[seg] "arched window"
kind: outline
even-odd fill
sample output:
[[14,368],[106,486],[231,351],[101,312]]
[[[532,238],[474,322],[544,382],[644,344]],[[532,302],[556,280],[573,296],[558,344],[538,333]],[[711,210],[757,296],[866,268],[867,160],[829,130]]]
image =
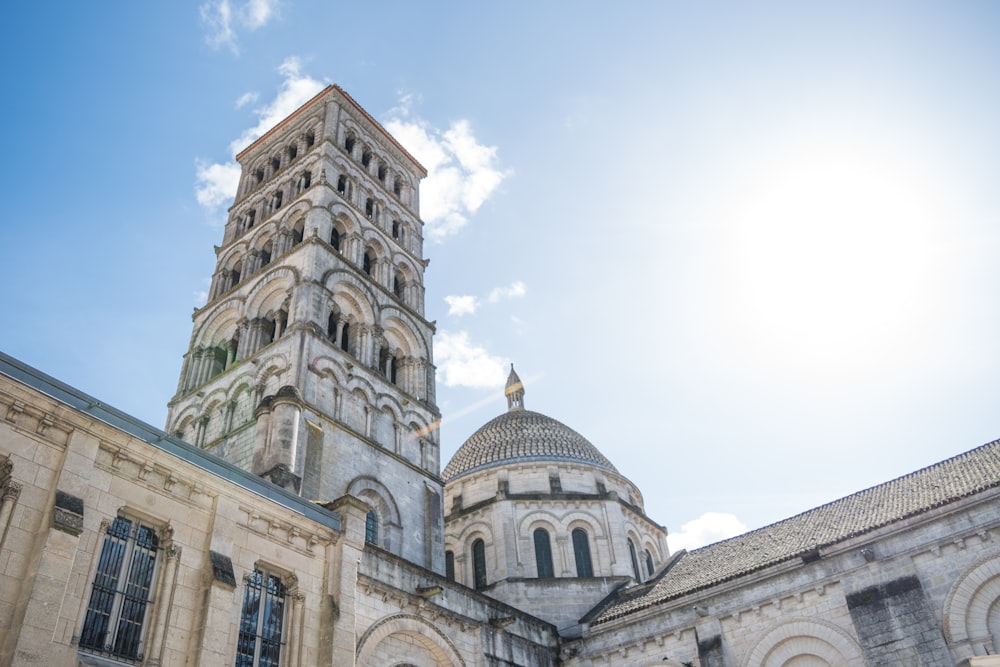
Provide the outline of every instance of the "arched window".
[[373,268],[375,260],[374,254],[370,249],[366,249],[363,258],[363,263],[362,268],[365,273],[370,276],[372,275]]
[[271,262],[272,256],[272,251],[273,245],[271,241],[268,241],[259,252],[260,262],[261,268],[265,267]]
[[397,220],[392,220],[391,232],[393,239],[401,239],[402,235],[401,227],[401,223]]
[[384,182],[386,177],[387,170],[384,164],[380,163],[377,170],[377,177],[379,181]]
[[356,141],[353,135],[350,134],[346,136],[344,146],[345,150],[349,153],[353,153]]
[[305,140],[306,148],[309,148],[313,146],[315,142],[315,136],[314,132],[310,131],[305,136]]
[[278,172],[280,168],[281,163],[280,162],[280,158],[276,157],[273,157],[270,162],[271,172],[273,174]]
[[254,174],[254,185],[259,186],[263,182],[265,177],[263,169],[257,169]]
[[230,283],[229,287],[234,287],[240,282],[241,278],[242,266],[242,262],[237,262],[234,266],[230,273]]
[[634,577],[637,582],[641,582],[642,580],[639,568],[635,546],[632,540],[629,538],[628,543],[629,553]]
[[340,343],[340,348],[344,351],[350,353],[349,344],[350,327],[348,322],[345,322],[343,326]]
[[393,292],[398,298],[402,299],[404,295],[404,278],[398,271],[393,278]]
[[542,528],[538,528],[533,532],[537,573],[538,578],[551,578],[555,576],[554,572],[550,540],[548,532]]
[[296,144],[292,144],[287,147],[287,151],[288,161],[291,162],[297,158],[298,150]]
[[451,551],[446,551],[445,556],[445,569],[446,579],[450,581],[455,581],[455,568],[454,553]]
[[362,154],[361,162],[364,167],[368,167],[370,164],[372,159],[372,155],[371,151],[365,150]]
[[302,220],[299,220],[293,227],[291,231],[291,244],[293,247],[299,244],[303,241],[304,233],[304,224]]
[[341,249],[341,234],[339,230],[335,227],[331,231],[330,243],[338,253]]
[[398,197],[400,196],[402,188],[402,184],[400,178],[398,177],[394,179],[393,186],[393,193]]
[[589,544],[589,539],[587,533],[584,529],[579,528],[572,530],[572,538],[576,567],[578,577],[593,577],[593,570]]
[[652,576],[654,572],[654,568],[653,559],[650,551],[647,549],[645,552],[645,561],[647,573],[648,578]]
[[377,545],[378,543],[378,516],[374,509],[367,511],[365,529],[365,542]]
[[342,195],[346,195],[347,191],[348,183],[346,174],[339,174],[337,182],[337,191]]
[[485,544],[482,539],[478,539],[473,542],[472,550],[474,588],[479,591],[487,587],[487,578],[485,552]]
[[365,215],[370,219],[374,216],[375,212],[375,204],[373,198],[367,198],[365,202]]

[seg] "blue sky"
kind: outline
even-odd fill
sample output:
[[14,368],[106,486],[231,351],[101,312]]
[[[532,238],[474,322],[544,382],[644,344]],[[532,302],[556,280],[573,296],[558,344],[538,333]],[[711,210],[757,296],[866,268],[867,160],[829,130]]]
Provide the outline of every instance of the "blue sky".
[[506,408],[500,388],[511,360],[526,383],[526,406],[561,420],[589,438],[644,492],[647,511],[686,544],[769,523],[1000,437],[997,260],[1000,231],[1000,9],[992,2],[762,3],[633,2],[612,10],[607,3],[336,3],[298,0],[194,3],[24,4],[0,26],[3,202],[0,282],[5,288],[0,349],[153,424],[162,425],[190,334],[190,315],[208,287],[231,186],[234,152],[329,82],[339,84],[396,134],[432,171],[422,190],[428,318],[437,321],[438,399],[443,414],[443,463],[477,427]]

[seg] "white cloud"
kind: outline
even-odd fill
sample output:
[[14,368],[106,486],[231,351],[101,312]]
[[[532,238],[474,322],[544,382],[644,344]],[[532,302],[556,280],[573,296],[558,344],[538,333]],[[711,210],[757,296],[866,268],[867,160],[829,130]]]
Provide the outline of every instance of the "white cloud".
[[230,144],[230,152],[237,153],[261,136],[322,90],[325,83],[301,73],[301,61],[295,56],[287,58],[279,67],[278,71],[284,78],[277,95],[273,101],[255,110],[259,120],[255,126],[244,131],[242,135]]
[[448,387],[461,386],[475,388],[489,388],[503,386],[506,377],[504,369],[506,364],[501,358],[490,355],[486,349],[471,342],[468,333],[464,331],[453,333],[442,330],[435,338],[434,349],[438,380]]
[[[215,224],[219,224],[220,214],[224,212],[225,206],[233,197],[238,187],[241,169],[239,164],[234,161],[223,163],[210,163],[200,160],[196,160],[196,172],[197,182],[195,192],[197,201],[209,214]],[[221,225],[225,222],[223,215]]]
[[430,127],[425,121],[410,118],[411,96],[402,96],[399,105],[390,112],[391,117],[385,124],[386,129],[427,169],[428,175],[421,184],[421,215],[426,224],[425,233],[429,239],[438,241],[457,232],[467,224],[469,215],[474,214],[512,172],[500,170],[497,164],[497,148],[480,144],[467,120],[454,121],[445,132]]
[[235,6],[228,0],[210,0],[199,7],[201,19],[206,29],[206,43],[213,48],[227,48],[235,55],[239,55],[239,49],[237,29],[242,28],[253,31],[263,27],[275,16],[278,0],[248,0]]
[[448,316],[459,316],[467,314],[475,314],[479,304],[477,297],[469,295],[450,295],[443,298],[449,304]]
[[256,102],[259,96],[259,94],[255,92],[248,92],[238,98],[235,104],[235,108],[239,109],[248,104],[252,104]]
[[668,545],[672,553],[684,549],[690,550],[744,533],[748,529],[735,515],[728,513],[708,512],[703,514],[698,518],[684,524],[679,532],[668,534]]
[[526,294],[526,285],[521,281],[516,281],[505,287],[497,287],[491,290],[487,300],[492,303],[496,303],[501,300],[505,300],[522,297]]
[[[262,135],[319,92],[325,85],[321,82],[301,73],[301,64],[298,58],[290,57],[281,64],[278,70],[284,79],[274,100],[255,110],[258,120],[254,126],[243,132],[241,136],[229,144],[230,153],[237,153]],[[238,186],[241,168],[237,162],[211,163],[200,159],[196,161],[197,168],[196,199],[214,221],[224,216],[224,207],[235,195]],[[257,99],[257,93],[246,93],[235,102],[238,108]]]

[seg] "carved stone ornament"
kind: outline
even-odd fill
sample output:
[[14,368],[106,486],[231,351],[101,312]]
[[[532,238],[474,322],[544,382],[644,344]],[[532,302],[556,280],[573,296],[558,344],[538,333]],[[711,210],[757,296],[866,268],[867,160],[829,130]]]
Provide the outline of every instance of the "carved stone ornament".
[[62,491],[57,490],[53,515],[53,528],[77,537],[82,533],[84,505],[83,499]]

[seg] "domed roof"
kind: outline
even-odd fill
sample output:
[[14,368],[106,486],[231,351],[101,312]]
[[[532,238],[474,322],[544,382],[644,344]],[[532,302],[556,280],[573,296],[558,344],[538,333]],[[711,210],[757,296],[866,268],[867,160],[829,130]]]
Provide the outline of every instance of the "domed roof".
[[[519,380],[515,379],[520,394],[514,402],[508,390],[509,411],[489,421],[479,429],[459,448],[442,473],[443,480],[448,481],[473,470],[509,463],[534,460],[567,461],[588,463],[617,473],[616,468],[598,449],[579,433],[555,419],[523,408],[523,391]],[[511,376],[517,378],[512,367]],[[508,388],[513,384],[509,379]]]

